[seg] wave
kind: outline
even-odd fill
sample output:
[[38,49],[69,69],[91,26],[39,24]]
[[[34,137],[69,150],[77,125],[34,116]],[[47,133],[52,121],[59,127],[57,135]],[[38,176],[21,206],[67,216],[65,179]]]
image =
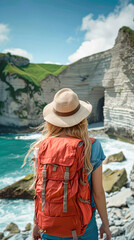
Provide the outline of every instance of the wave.
[[0,139],[11,140],[11,139],[22,140],[34,140],[35,138],[35,140],[41,137],[41,134],[40,133],[30,134],[32,133],[28,134],[21,134],[23,135],[18,134],[14,134],[0,135]]
[[6,175],[1,177],[0,178],[0,189],[1,189],[16,182],[25,177],[25,175],[23,175],[16,177],[18,174],[19,173],[12,173],[13,176]]
[[34,208],[34,201],[32,200],[24,200],[20,199],[14,200],[13,201],[8,199],[0,199],[0,231],[3,231],[6,226],[11,222],[12,222],[16,223],[21,230],[24,230],[27,223],[31,223],[33,222]]
[[20,136],[20,135],[13,138],[15,139],[26,140],[30,140],[37,139],[41,137],[41,134],[32,134],[28,135],[24,135]]
[[17,159],[20,158],[18,159],[22,158],[22,155],[16,154],[11,153],[8,157],[7,155],[7,158],[12,159]]

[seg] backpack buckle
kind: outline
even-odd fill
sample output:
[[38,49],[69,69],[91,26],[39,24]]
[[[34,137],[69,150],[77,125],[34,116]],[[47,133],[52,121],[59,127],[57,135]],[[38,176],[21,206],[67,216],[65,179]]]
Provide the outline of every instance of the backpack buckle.
[[53,171],[56,171],[58,166],[57,164],[53,164]]
[[37,232],[40,234],[41,236],[41,234],[46,232],[46,230],[41,229]]
[[65,185],[68,185],[68,181],[63,181],[64,186]]

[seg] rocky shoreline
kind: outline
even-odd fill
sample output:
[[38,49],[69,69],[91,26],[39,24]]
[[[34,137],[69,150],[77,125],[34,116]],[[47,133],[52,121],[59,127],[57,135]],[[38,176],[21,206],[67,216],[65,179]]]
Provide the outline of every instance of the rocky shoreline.
[[[112,236],[111,240],[134,240],[134,164],[133,166],[130,175],[130,181],[123,187],[118,191],[111,192],[110,194],[106,192],[106,198],[107,208],[109,220],[109,224],[112,235]],[[25,228],[25,229],[21,231],[16,224],[12,223],[10,223],[5,229],[3,232],[0,232],[0,239],[5,240],[10,238],[10,240],[32,240],[32,223],[28,223]],[[98,228],[99,229],[101,224],[101,220],[99,216],[98,212],[96,212],[96,216]],[[30,178],[31,180],[31,175]]]
[[[130,182],[128,182],[127,187],[123,187],[119,192],[116,192],[109,194],[106,193],[107,210],[109,219],[109,224],[112,236],[111,240],[133,240],[134,238],[134,164],[133,166],[130,175]],[[96,216],[98,228],[98,230],[101,224],[101,221],[97,212]]]
[[[110,194],[106,194],[107,208],[109,219],[110,231],[111,229],[112,236],[111,240],[133,240],[134,238],[134,192],[130,191],[130,187],[127,188],[123,187],[120,192]],[[32,223],[30,223],[26,225],[25,230],[21,231],[18,228],[18,232],[11,233],[11,231],[9,231],[9,233],[5,235],[5,232],[1,233],[0,234],[0,239],[5,240],[9,238],[11,239],[9,240],[32,240],[32,232],[31,227],[32,229]],[[101,224],[101,220],[98,213],[96,213],[97,224],[99,229]],[[119,200],[121,200],[120,203],[117,208],[117,202],[118,204]],[[26,230],[26,228],[29,224],[29,229]],[[7,226],[6,229],[8,229]]]

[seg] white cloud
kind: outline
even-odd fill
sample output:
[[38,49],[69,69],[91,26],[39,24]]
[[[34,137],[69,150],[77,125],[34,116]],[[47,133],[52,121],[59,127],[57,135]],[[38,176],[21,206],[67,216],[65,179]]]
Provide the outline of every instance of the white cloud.
[[93,14],[90,13],[90,14],[83,18],[82,22],[81,31],[86,31],[85,38],[85,40],[81,45],[76,51],[76,52],[69,56],[68,58],[70,62],[72,62],[76,61],[81,58],[91,55],[98,52],[104,51],[113,47],[116,38],[118,33],[119,28],[123,26],[127,26],[133,29],[134,29],[134,20],[133,22],[134,14],[134,4],[128,3],[128,1],[120,1],[120,6],[116,6],[114,12],[110,13],[106,18],[104,15],[99,15],[97,19],[93,19]]
[[9,40],[8,35],[8,34],[10,31],[7,25],[5,24],[0,24],[0,43],[2,43],[4,41]]
[[45,61],[44,64],[53,64],[60,65],[64,65],[58,62]]
[[23,49],[17,48],[11,48],[3,50],[3,53],[5,53],[9,52],[14,55],[17,55],[22,56],[27,58],[31,61],[33,61],[33,57],[32,54]]

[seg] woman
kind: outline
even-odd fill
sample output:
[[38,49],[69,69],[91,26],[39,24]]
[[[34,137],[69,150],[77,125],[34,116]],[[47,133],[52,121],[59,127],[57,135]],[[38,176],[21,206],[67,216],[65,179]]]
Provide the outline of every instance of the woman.
[[[106,233],[106,240],[111,240],[111,233],[110,233],[108,220],[106,208],[106,203],[105,196],[102,184],[102,162],[105,158],[100,142],[97,139],[91,143],[91,140],[88,135],[87,120],[88,115],[92,112],[92,107],[90,103],[87,103],[78,99],[78,96],[71,89],[65,88],[58,91],[55,96],[53,101],[44,108],[43,113],[44,118],[46,122],[44,128],[42,132],[43,138],[33,145],[33,146],[27,155],[33,150],[38,147],[40,152],[44,143],[45,139],[52,139],[52,137],[56,141],[67,139],[70,141],[73,139],[82,139],[84,143],[84,167],[88,177],[89,187],[91,194],[91,205],[92,209],[97,208],[102,222],[100,229],[100,238],[103,238],[103,234]],[[95,209],[86,228],[86,230],[82,236],[67,237],[66,234],[63,238],[56,235],[47,234],[47,232],[39,233],[38,222],[36,225],[36,220],[34,221],[33,232],[33,239],[41,239],[45,240],[49,239],[54,240],[69,240],[73,239],[86,240],[98,240],[98,231],[96,222],[95,217]],[[35,172],[37,176],[38,171],[38,167],[35,162]],[[38,162],[39,164],[39,157]],[[61,230],[62,232],[62,225]]]

